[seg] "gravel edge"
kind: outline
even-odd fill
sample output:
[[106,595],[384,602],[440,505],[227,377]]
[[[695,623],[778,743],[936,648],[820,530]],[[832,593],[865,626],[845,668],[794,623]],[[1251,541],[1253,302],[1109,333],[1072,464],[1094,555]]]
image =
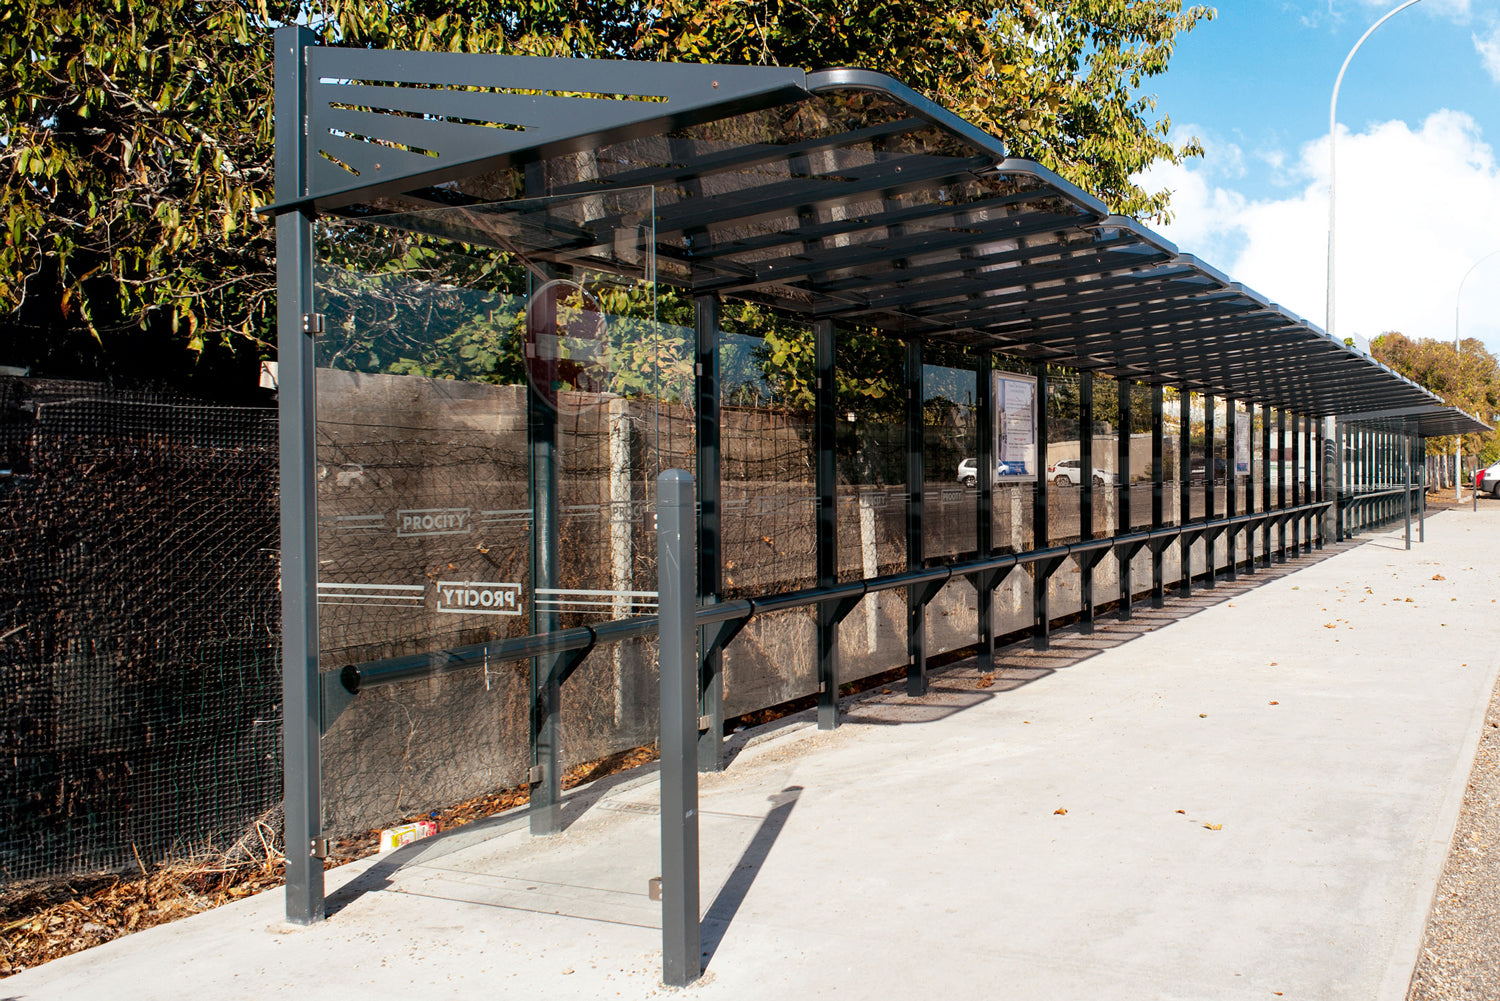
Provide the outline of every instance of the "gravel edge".
[[1419,958],[1407,994],[1408,1001],[1491,1001],[1500,997],[1500,680],[1490,697],[1455,832],[1434,897]]

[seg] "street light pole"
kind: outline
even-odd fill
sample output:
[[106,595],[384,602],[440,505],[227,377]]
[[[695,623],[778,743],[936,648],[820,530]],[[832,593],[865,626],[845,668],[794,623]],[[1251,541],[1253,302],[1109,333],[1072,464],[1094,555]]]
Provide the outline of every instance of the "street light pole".
[[[1461,358],[1460,335],[1461,302],[1463,289],[1468,279],[1482,263],[1500,254],[1500,249],[1489,253],[1476,260],[1465,273],[1459,284],[1455,302],[1455,354],[1458,367],[1455,377],[1461,379]],[[1455,501],[1462,501],[1461,448],[1462,435],[1455,435],[1454,447],[1455,467]]]
[[1357,41],[1342,64],[1332,92],[1329,117],[1330,174],[1329,181],[1329,226],[1327,272],[1326,331],[1331,337],[1334,333],[1335,305],[1334,299],[1335,285],[1335,191],[1336,163],[1336,113],[1338,97],[1344,75],[1355,54],[1372,33],[1397,13],[1421,1],[1419,0],[1406,0],[1376,21]]

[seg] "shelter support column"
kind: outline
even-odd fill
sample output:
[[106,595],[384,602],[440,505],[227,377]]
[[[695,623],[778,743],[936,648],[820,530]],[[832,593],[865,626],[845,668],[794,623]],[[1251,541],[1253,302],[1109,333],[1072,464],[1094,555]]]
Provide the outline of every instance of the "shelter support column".
[[[837,583],[838,556],[837,545],[836,388],[834,374],[834,326],[832,320],[821,320],[814,323],[815,359],[815,436],[817,501],[816,578],[818,587],[831,587]],[[838,726],[839,664],[838,636],[839,623],[834,604],[822,601],[817,608],[818,729],[831,730]]]
[[[1247,424],[1248,451],[1244,502],[1246,514],[1255,512],[1258,467],[1254,460],[1254,432],[1255,404],[1247,401],[1245,417]],[[1245,559],[1245,573],[1253,575],[1256,571],[1256,533],[1252,522],[1244,531]]]
[[[1133,527],[1131,500],[1132,476],[1131,456],[1132,402],[1132,382],[1124,376],[1117,379],[1118,399],[1118,416],[1116,440],[1116,534],[1129,533]],[[1117,573],[1119,584],[1118,618],[1129,621],[1132,617],[1133,584],[1131,570],[1133,554],[1117,547]]]
[[[906,450],[907,498],[906,519],[907,565],[909,570],[921,569],[924,559],[923,534],[924,467],[923,454],[923,356],[921,342],[914,339],[905,343],[904,377],[906,398]],[[908,586],[907,642],[908,646],[907,693],[915,698],[927,693],[927,674],[925,648],[925,608],[918,585]]]
[[1341,534],[1338,527],[1339,509],[1338,483],[1339,441],[1340,435],[1337,423],[1333,417],[1325,417],[1322,422],[1322,437],[1319,500],[1334,502],[1322,512],[1319,536],[1320,549],[1326,540],[1339,541]]
[[1428,479],[1429,475],[1427,451],[1427,440],[1421,437],[1418,441],[1418,458],[1420,474],[1418,500],[1418,523],[1419,541],[1425,543],[1425,515],[1427,504]]
[[[1271,437],[1272,409],[1268,406],[1262,404],[1261,411],[1263,470],[1260,486],[1261,500],[1261,511],[1268,515],[1272,509],[1270,486],[1271,471],[1273,467],[1272,460]],[[1262,536],[1263,566],[1270,567],[1272,560],[1272,525],[1269,516],[1262,524]]]
[[[1289,434],[1291,438],[1290,489],[1290,504],[1294,508],[1300,505],[1303,499],[1302,492],[1302,417],[1295,413],[1290,416]],[[1293,557],[1301,553],[1302,518],[1299,514],[1291,519],[1291,549]]]
[[[1035,456],[1037,475],[1033,487],[1033,549],[1044,549],[1049,542],[1047,479],[1048,452],[1048,371],[1044,362],[1034,365],[1036,384],[1038,418],[1035,429]],[[1045,652],[1050,646],[1050,574],[1039,563],[1033,563],[1033,649]]]
[[[978,433],[976,456],[977,473],[976,534],[977,556],[987,559],[993,552],[993,509],[995,478],[997,463],[995,434],[996,424],[992,373],[993,355],[988,351],[980,351],[976,368],[976,402]],[[981,672],[993,671],[995,646],[994,605],[996,580],[993,574],[978,574],[974,580],[977,600],[978,668]]]
[[[1164,412],[1163,386],[1155,383],[1152,388],[1152,529],[1164,528],[1165,481]],[[1153,608],[1163,608],[1165,603],[1165,590],[1163,552],[1159,546],[1153,544],[1151,548],[1152,560],[1152,584],[1151,599]]]
[[[1287,479],[1291,464],[1287,462],[1288,424],[1286,410],[1277,410],[1278,425],[1277,446],[1277,509],[1283,511],[1288,507]],[[1286,517],[1278,517],[1277,552],[1277,563],[1284,563],[1286,559],[1287,539],[1287,530]]]
[[[1094,481],[1094,381],[1092,370],[1084,370],[1079,373],[1080,413],[1079,419],[1080,475],[1079,536],[1080,540],[1091,540],[1094,536],[1094,504],[1096,491]],[[1086,559],[1080,562],[1080,613],[1079,630],[1081,634],[1091,634],[1094,630],[1095,608],[1094,581],[1094,564]]]
[[[713,604],[722,600],[722,483],[720,390],[718,337],[721,305],[716,295],[695,298],[696,366],[696,480],[698,501],[697,532],[697,599],[700,604]],[[724,707],[723,702],[723,649],[714,639],[719,633],[717,626],[700,628],[698,642],[698,717],[703,725],[698,737],[698,769],[709,773],[723,770]]]
[[[1205,425],[1204,514],[1204,522],[1215,520],[1217,495],[1217,479],[1215,467],[1217,456],[1215,417],[1216,401],[1212,393],[1203,395]],[[1204,532],[1205,569],[1205,586],[1211,589],[1215,587],[1217,546],[1215,532]]]
[[[276,219],[277,273],[278,376],[282,629],[286,919],[293,924],[309,925],[325,918],[321,814],[319,647],[317,605],[315,379],[313,243],[311,207],[279,213]],[[307,51],[316,41],[313,32],[297,26],[275,31],[276,199],[305,195],[308,169],[305,138]]]
[[[532,379],[527,382],[530,483],[529,488],[532,511],[531,557],[533,593],[562,586],[559,569],[559,493],[558,416],[555,407],[544,397]],[[530,788],[530,828],[532,835],[551,835],[561,831],[561,674],[565,664],[566,653],[552,653],[530,658],[530,710],[531,768],[528,780]],[[531,332],[532,343],[543,343],[544,333],[556,329],[556,298],[543,294],[527,313],[527,322],[542,327]],[[560,628],[560,612],[533,601],[530,622],[532,634],[552,633]]]
[[[1179,475],[1179,524],[1185,526],[1192,520],[1191,493],[1191,391],[1184,387],[1179,392],[1179,446],[1178,453]],[[1181,536],[1179,554],[1180,572],[1179,593],[1181,597],[1190,597],[1192,588],[1192,536],[1186,533]]]
[[1402,457],[1404,490],[1403,495],[1404,535],[1405,549],[1410,550],[1412,546],[1412,487],[1413,483],[1412,470],[1412,440],[1409,432],[1404,432],[1401,437],[1403,453]]
[[[1232,520],[1238,514],[1238,471],[1236,449],[1236,439],[1238,424],[1237,404],[1233,397],[1225,396],[1226,425],[1224,434],[1225,446],[1225,495],[1226,499],[1225,517]],[[1226,572],[1229,580],[1237,580],[1237,531],[1232,527],[1226,530]]]

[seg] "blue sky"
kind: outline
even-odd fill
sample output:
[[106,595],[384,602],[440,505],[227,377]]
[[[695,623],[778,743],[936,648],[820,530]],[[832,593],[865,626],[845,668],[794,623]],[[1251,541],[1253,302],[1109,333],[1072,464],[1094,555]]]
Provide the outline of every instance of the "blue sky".
[[[1391,328],[1416,336],[1453,339],[1460,281],[1473,262],[1500,248],[1500,172],[1494,151],[1500,143],[1500,0],[1424,0],[1383,24],[1354,57],[1340,93],[1338,155],[1338,269],[1336,333],[1369,338]],[[1182,247],[1319,325],[1324,322],[1327,224],[1328,103],[1339,66],[1361,34],[1399,0],[1221,0],[1218,17],[1182,39],[1168,73],[1146,83],[1179,135],[1197,135],[1208,155],[1182,168],[1154,167],[1144,181],[1174,190],[1174,221],[1158,228]],[[1500,355],[1500,258],[1499,254],[1480,265],[1464,283],[1458,319],[1464,337],[1478,337]]]

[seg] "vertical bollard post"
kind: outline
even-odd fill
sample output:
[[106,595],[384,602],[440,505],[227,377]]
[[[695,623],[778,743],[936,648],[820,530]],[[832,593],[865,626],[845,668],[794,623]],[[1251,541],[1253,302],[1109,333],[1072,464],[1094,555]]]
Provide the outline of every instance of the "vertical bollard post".
[[698,671],[695,593],[696,556],[693,477],[687,472],[673,469],[662,472],[657,481],[659,599],[660,605],[660,800],[662,887],[663,980],[667,986],[686,986],[701,974],[697,741]]

